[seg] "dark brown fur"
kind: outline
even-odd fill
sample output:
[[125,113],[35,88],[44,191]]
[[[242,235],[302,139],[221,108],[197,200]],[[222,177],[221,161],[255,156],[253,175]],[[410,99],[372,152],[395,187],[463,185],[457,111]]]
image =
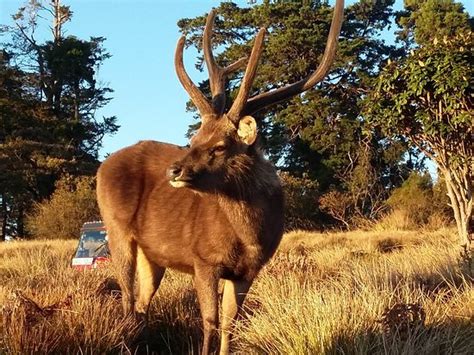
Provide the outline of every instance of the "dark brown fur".
[[[209,186],[208,191],[172,188],[166,173],[167,168],[177,161],[185,157],[189,150],[172,145],[151,141],[144,141],[116,152],[103,163],[98,174],[98,193],[103,218],[109,229],[110,244],[114,244],[114,229],[124,229],[143,250],[145,255],[156,264],[163,267],[169,267],[192,273],[195,262],[199,260],[219,269],[219,275],[227,275],[231,278],[252,280],[262,266],[272,255],[279,242],[282,231],[282,192],[274,168],[257,153],[252,156],[237,157],[233,166],[228,169],[230,184],[220,187],[225,191],[212,190]],[[255,249],[250,256],[246,249],[250,246]]]
[[[265,262],[273,255],[280,241],[283,229],[283,202],[281,186],[273,166],[265,160],[255,146],[248,147],[237,142],[235,137],[227,136],[218,130],[219,141],[225,138],[229,147],[225,158],[208,181],[204,178],[202,183],[184,188],[175,188],[170,185],[167,169],[178,161],[196,168],[200,165],[205,170],[206,162],[198,161],[207,155],[200,152],[215,142],[207,139],[204,144],[198,144],[200,135],[193,140],[194,148],[188,149],[168,144],[151,141],[145,141],[119,151],[109,157],[101,166],[98,173],[98,201],[104,221],[108,229],[110,246],[114,260],[121,272],[120,279],[124,294],[123,300],[125,312],[145,313],[152,295],[158,286],[165,267],[194,274],[201,269],[203,282],[212,287],[211,291],[197,291],[217,305],[217,281],[221,278],[243,283],[247,289]],[[153,271],[153,285],[143,285],[144,281],[139,277],[134,281],[137,264],[137,247],[141,249]],[[209,326],[211,330],[217,328],[216,311],[209,311],[211,320]],[[151,290],[145,295],[140,295],[140,288]],[[201,176],[212,173],[200,171]],[[228,140],[234,140],[232,147]],[[133,282],[138,291],[134,291]]]

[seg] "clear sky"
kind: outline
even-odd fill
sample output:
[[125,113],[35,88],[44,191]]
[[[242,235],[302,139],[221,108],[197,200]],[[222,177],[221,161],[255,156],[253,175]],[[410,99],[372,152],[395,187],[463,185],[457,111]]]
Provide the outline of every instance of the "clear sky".
[[[67,32],[85,40],[92,36],[106,37],[105,47],[113,56],[103,64],[99,72],[99,79],[115,90],[112,101],[98,115],[116,115],[121,127],[116,135],[104,138],[102,154],[110,153],[141,140],[151,139],[169,142],[182,145],[186,143],[185,135],[188,126],[192,121],[192,115],[184,111],[188,96],[176,78],[173,61],[175,46],[179,36],[177,21],[182,18],[198,16],[208,12],[211,8],[219,5],[220,1],[202,0],[63,0],[63,4],[70,5],[74,13],[72,21],[66,27]],[[12,24],[10,14],[16,13],[17,9],[27,1],[23,0],[0,0],[0,24]],[[206,75],[198,72],[194,67],[196,52],[188,49],[185,54],[185,61],[188,72],[196,83]],[[474,10],[474,0],[463,0],[464,6],[472,16]],[[247,6],[247,0],[234,0],[238,5]],[[402,7],[402,0],[397,0],[396,8]],[[346,0],[346,5],[355,2]]]

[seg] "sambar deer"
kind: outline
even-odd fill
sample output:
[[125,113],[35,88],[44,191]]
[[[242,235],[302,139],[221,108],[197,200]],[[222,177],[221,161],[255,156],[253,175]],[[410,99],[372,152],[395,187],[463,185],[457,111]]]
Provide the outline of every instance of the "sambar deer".
[[112,154],[102,163],[97,176],[97,191],[100,210],[108,232],[111,252],[120,277],[124,313],[146,314],[152,297],[159,286],[166,267],[193,274],[203,323],[204,335],[202,353],[207,355],[211,349],[211,342],[218,325],[218,281],[225,279],[222,308],[220,354],[229,353],[231,327],[248,290],[259,271],[275,252],[283,234],[283,193],[275,168],[263,156],[257,144],[257,123],[251,114],[263,108],[306,91],[324,78],[333,62],[343,17],[343,0],[337,0],[324,54],[318,68],[305,79],[275,90],[249,97],[259,58],[262,52],[265,30],[261,28],[256,37],[237,97],[229,109],[225,110],[225,80],[228,75],[239,68],[247,59],[242,59],[224,68],[217,65],[211,50],[211,36],[215,15],[214,11],[209,12],[203,35],[204,58],[209,72],[212,101],[208,100],[187,75],[183,62],[184,36],[179,39],[175,56],[175,65],[178,78],[199,111],[202,123],[188,148],[152,141],[143,141]]

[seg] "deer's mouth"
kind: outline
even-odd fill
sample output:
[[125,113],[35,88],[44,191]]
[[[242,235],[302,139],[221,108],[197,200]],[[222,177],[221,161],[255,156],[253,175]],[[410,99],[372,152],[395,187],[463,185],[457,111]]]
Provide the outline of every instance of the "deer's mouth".
[[167,169],[167,176],[171,185],[176,188],[187,187],[191,186],[193,180],[193,176],[192,172],[184,168],[180,163],[175,163]]
[[192,179],[191,179],[176,178],[169,181],[172,186],[176,188],[187,187],[191,186],[191,183]]
[[191,171],[184,171],[178,176],[174,176],[169,178],[169,182],[172,187],[177,188],[188,188],[188,189],[204,191],[208,190],[212,187],[216,187],[217,183],[212,178],[214,177],[207,174],[198,173]]
[[169,182],[173,187],[178,188],[186,187],[190,187],[193,185],[195,178],[194,174],[191,173],[183,169],[178,176],[170,176]]

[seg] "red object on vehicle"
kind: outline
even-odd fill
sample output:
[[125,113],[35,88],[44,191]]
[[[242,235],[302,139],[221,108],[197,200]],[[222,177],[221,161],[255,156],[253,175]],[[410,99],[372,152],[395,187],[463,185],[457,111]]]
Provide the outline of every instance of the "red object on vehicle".
[[107,233],[104,224],[100,221],[95,221],[93,222],[86,222],[81,229],[81,232],[77,249],[71,263],[72,267],[79,270],[98,268],[110,261],[110,255],[107,238]]

